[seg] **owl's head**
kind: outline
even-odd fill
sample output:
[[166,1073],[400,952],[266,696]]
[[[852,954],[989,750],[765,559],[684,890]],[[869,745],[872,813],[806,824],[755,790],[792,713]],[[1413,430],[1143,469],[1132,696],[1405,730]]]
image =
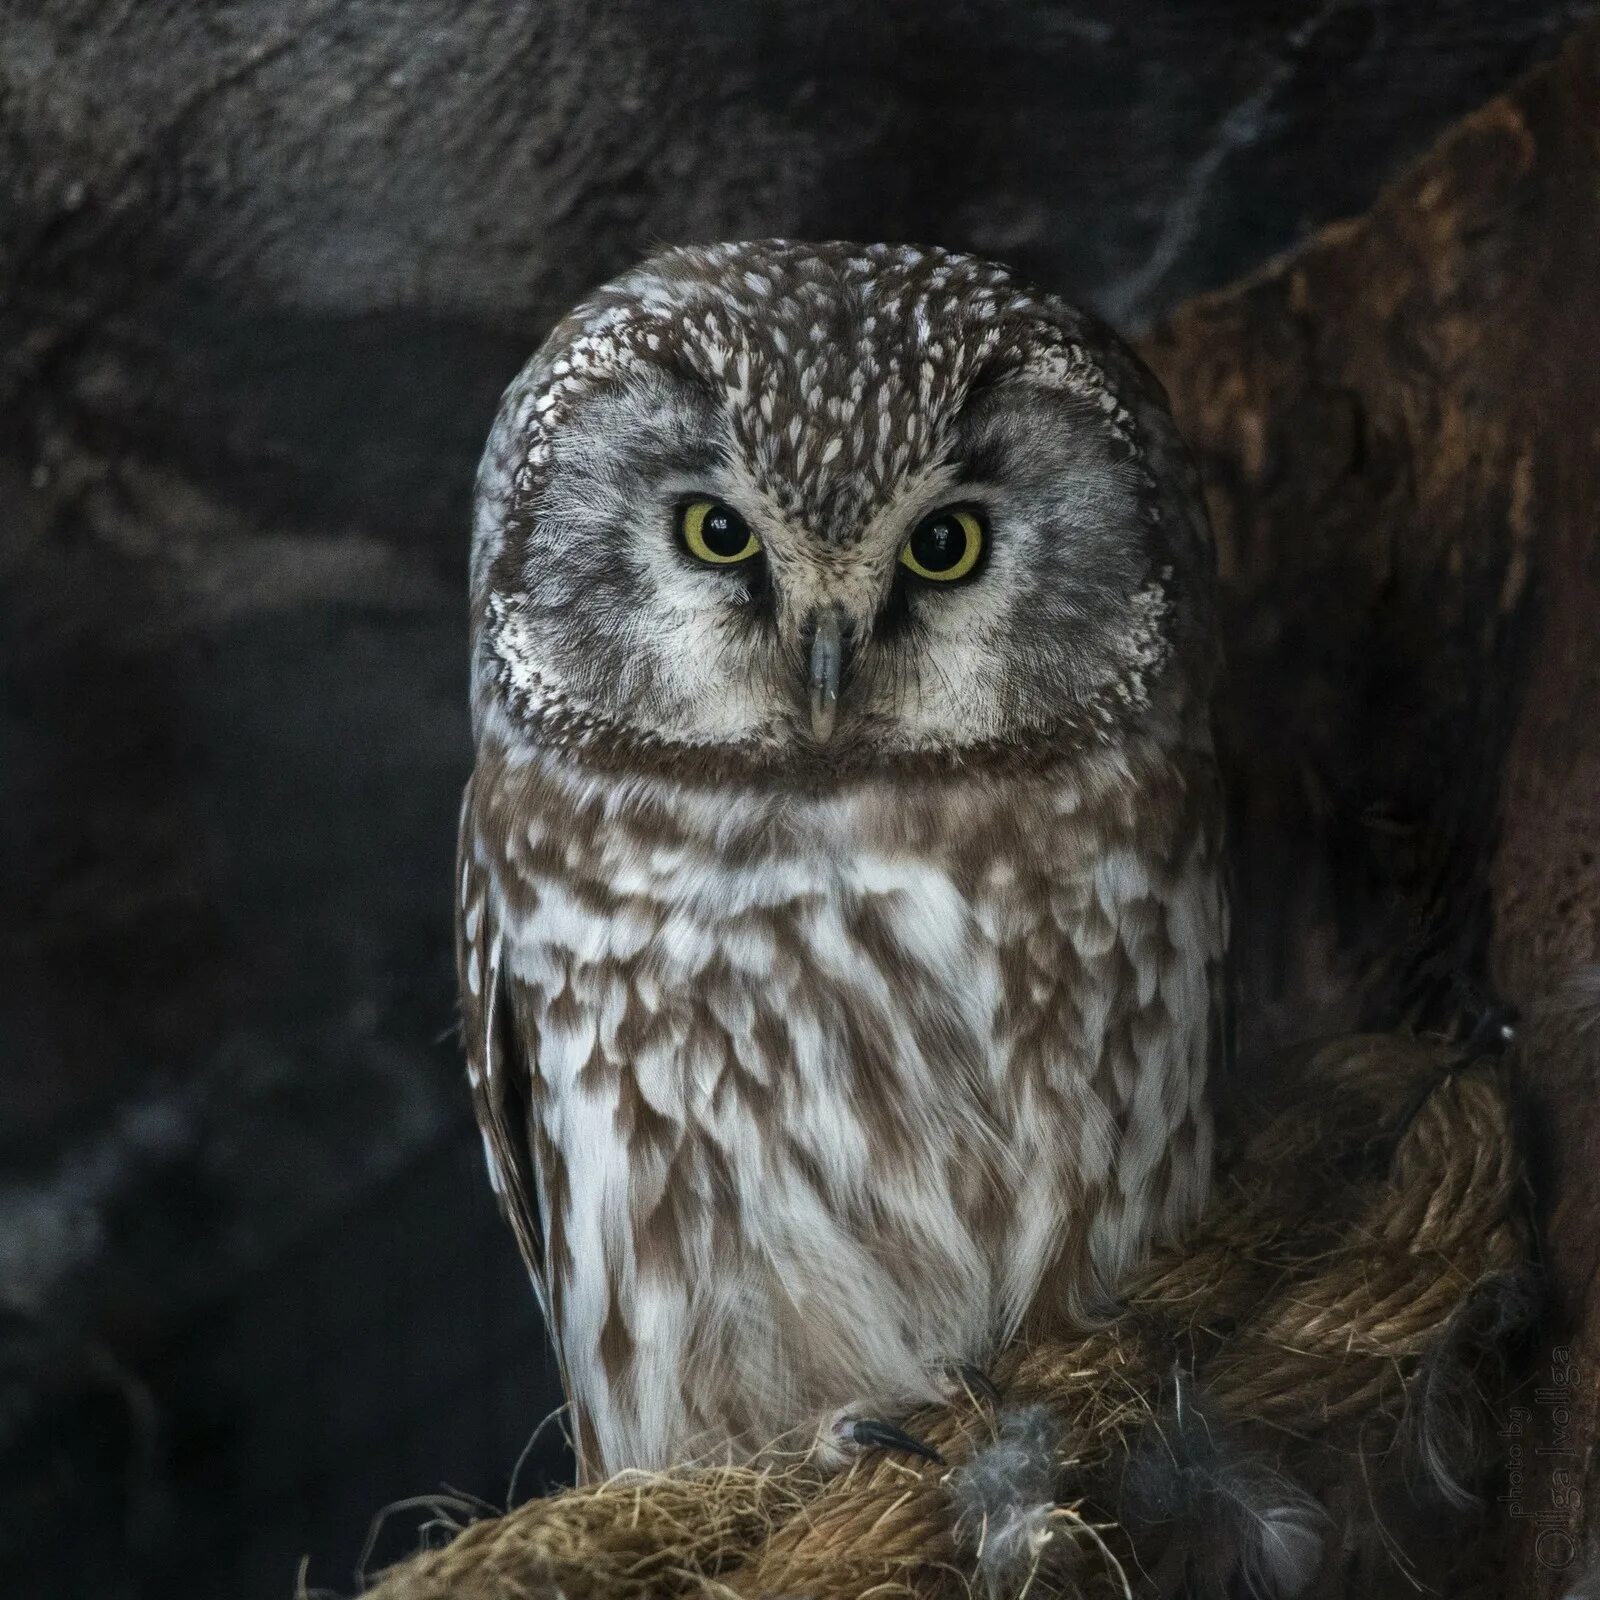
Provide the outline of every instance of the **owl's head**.
[[1125,739],[1133,729],[1176,739],[1203,709],[1212,669],[1212,556],[1196,482],[1156,382],[1108,329],[988,262],[936,250],[771,241],[668,250],[604,288],[562,321],[507,391],[479,473],[473,566],[476,721],[513,745],[566,749],[601,762],[682,763],[793,777],[903,764],[938,765],[1013,755],[1042,760]]

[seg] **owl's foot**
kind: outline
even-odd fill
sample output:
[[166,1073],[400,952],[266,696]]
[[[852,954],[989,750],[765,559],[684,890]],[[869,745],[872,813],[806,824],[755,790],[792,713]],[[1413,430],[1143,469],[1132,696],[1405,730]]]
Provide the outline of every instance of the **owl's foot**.
[[956,1404],[964,1402],[987,1407],[993,1411],[1001,1406],[1001,1395],[993,1383],[982,1370],[968,1363],[956,1363],[945,1369],[943,1386],[947,1403]]
[[882,1449],[900,1452],[943,1466],[945,1460],[936,1450],[897,1426],[876,1418],[841,1419],[838,1429],[841,1441],[853,1446],[858,1450]]
[[877,1417],[862,1415],[859,1407],[851,1406],[834,1413],[824,1424],[817,1437],[816,1449],[820,1460],[830,1468],[842,1468],[857,1460],[868,1450],[885,1450],[909,1456],[942,1466],[944,1462],[940,1454],[930,1446],[898,1426]]
[[[869,1450],[884,1450],[945,1466],[945,1460],[936,1449],[899,1426],[872,1415],[864,1415],[862,1406],[847,1406],[832,1415],[819,1434],[818,1447],[821,1457],[832,1465],[842,1467]],[[1000,1393],[984,1372],[969,1363],[949,1363],[933,1375],[932,1393],[940,1395],[946,1405],[998,1410],[1002,1403]]]

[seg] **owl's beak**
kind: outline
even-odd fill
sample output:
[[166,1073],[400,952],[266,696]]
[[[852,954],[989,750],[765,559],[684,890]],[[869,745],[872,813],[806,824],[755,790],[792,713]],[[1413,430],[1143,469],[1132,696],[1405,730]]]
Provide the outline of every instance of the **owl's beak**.
[[811,634],[808,670],[808,704],[811,732],[817,743],[826,743],[832,736],[836,722],[840,683],[846,645],[846,635],[841,614],[836,608],[827,607],[817,615]]

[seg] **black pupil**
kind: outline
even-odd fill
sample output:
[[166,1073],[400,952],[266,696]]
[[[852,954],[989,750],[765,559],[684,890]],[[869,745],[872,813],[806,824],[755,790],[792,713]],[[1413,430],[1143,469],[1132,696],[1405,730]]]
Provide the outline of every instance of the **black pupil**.
[[725,557],[736,556],[744,550],[749,540],[748,528],[742,518],[728,507],[719,504],[713,506],[706,514],[701,525],[700,533],[705,546],[714,554]]
[[922,568],[931,572],[944,572],[954,567],[962,560],[967,548],[967,531],[954,516],[936,516],[923,521],[913,532],[910,543],[911,554]]

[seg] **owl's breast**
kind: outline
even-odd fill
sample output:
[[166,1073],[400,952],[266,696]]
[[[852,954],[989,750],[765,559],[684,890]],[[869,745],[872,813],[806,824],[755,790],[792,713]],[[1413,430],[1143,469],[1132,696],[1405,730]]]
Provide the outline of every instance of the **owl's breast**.
[[[1051,1264],[1065,1260],[1075,1283],[1114,1270],[1163,1218],[1174,1137],[1190,1139],[1184,1170],[1197,1164],[1202,1128],[1210,949],[1221,947],[1200,862],[1162,861],[1107,835],[1086,851],[1081,806],[1038,792],[1024,815],[985,837],[966,814],[909,838],[871,805],[794,808],[738,823],[712,808],[579,830],[553,810],[529,823],[507,857],[522,886],[507,902],[505,955],[538,1068],[533,1113],[564,1166],[563,1224],[575,1269],[559,1300],[569,1369],[626,1348],[638,1435],[761,1431],[783,1414],[870,1394],[919,1395],[941,1362],[982,1359],[1027,1313]],[[645,1345],[731,1362],[743,1376],[726,1396],[683,1396],[638,1369]]]
[[691,841],[641,849],[614,839],[587,871],[554,874],[537,882],[532,909],[519,926],[513,966],[533,1002],[541,1074],[557,1093],[600,1093],[617,1073],[654,1117],[672,1119],[686,1139],[708,1139],[737,1154],[742,1142],[780,1138],[810,1152],[842,1190],[883,1175],[885,1160],[911,1143],[948,1152],[953,1133],[978,1157],[995,1141],[989,1104],[1004,983],[998,946],[983,911],[943,863],[892,855],[838,833],[794,840],[793,848],[738,862]]

